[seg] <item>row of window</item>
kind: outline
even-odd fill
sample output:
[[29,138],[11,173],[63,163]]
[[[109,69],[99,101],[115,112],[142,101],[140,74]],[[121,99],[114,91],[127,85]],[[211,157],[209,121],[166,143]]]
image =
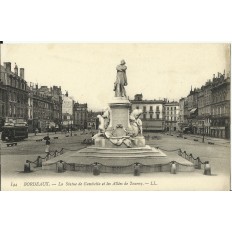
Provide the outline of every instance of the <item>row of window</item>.
[[177,119],[177,117],[168,117],[167,115],[166,120],[169,121],[176,121]]
[[212,110],[212,115],[222,115],[227,113],[227,111],[226,106],[222,106],[224,107],[214,107]]
[[1,79],[0,81],[3,81],[3,78],[5,78],[6,85],[10,85],[10,86],[24,90],[26,90],[26,82],[22,80],[15,78],[11,77],[13,76],[8,76],[8,75],[6,72],[4,77],[4,74],[1,75]]
[[176,110],[176,107],[166,107],[167,110],[172,110],[170,111],[175,110]]
[[[172,112],[172,110],[176,111],[177,108],[175,107],[166,107],[166,110],[169,110],[167,111],[171,110]],[[160,106],[156,106],[156,111],[160,111]],[[146,106],[143,106],[143,110],[144,112],[148,109],[147,108]],[[151,111],[153,111],[153,106],[150,106],[149,109]],[[139,109],[139,106],[136,106],[136,109]]]
[[[153,116],[153,114],[150,114],[150,119],[155,119],[160,119],[160,117],[159,113],[157,113],[155,118]],[[147,118],[145,113],[144,115],[143,113],[143,119],[146,119]]]
[[165,113],[168,115],[170,114],[171,116],[172,114],[176,115],[177,114],[174,110],[174,112],[172,111],[170,112]]
[[27,104],[27,96],[26,96],[23,94],[18,93],[14,92],[11,92],[10,90],[9,95],[9,101],[20,102],[26,104]]
[[[159,106],[156,106],[156,111],[159,111],[160,110]],[[143,111],[146,111],[146,106],[143,106]],[[150,106],[150,111],[153,111],[153,106]],[[139,109],[139,106],[136,106],[136,109]]]

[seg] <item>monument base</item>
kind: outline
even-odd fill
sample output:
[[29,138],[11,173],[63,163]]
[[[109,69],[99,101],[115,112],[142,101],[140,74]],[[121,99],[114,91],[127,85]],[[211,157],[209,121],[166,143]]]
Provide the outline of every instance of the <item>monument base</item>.
[[147,145],[145,147],[129,148],[108,148],[92,146],[85,148],[75,152],[71,151],[47,161],[43,162],[42,169],[51,170],[57,170],[57,163],[61,160],[64,162],[65,170],[87,172],[92,172],[94,167],[97,165],[101,173],[133,173],[134,167],[137,163],[140,167],[140,173],[153,172],[170,172],[171,168],[171,163],[174,162],[176,163],[177,172],[179,171],[186,172],[190,172],[194,171],[194,165],[190,162],[179,156],[176,154],[165,155],[162,151]]
[[133,138],[131,142],[130,138],[131,139],[129,136],[124,136],[122,137],[112,137],[109,139],[107,139],[103,137],[99,137],[94,140],[95,145],[96,147],[107,148],[126,148],[131,147],[129,148],[138,147],[146,147],[145,140],[144,136],[138,136]]

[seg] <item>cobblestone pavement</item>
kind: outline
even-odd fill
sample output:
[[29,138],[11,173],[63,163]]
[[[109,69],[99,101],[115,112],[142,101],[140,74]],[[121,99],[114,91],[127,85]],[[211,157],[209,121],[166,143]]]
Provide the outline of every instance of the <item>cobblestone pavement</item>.
[[[200,139],[198,141],[194,141],[194,137],[186,135],[186,139],[177,137],[177,134],[170,135],[158,133],[145,133],[147,140],[147,144],[165,150],[165,152],[168,156],[169,150],[174,150],[179,148],[189,154],[191,153],[195,157],[200,157],[202,161],[210,161],[213,176],[204,176],[202,170],[197,170],[192,173],[179,173],[176,175],[172,175],[168,173],[149,173],[143,174],[138,178],[146,178],[152,181],[154,179],[160,182],[159,187],[153,186],[159,190],[172,190],[174,183],[177,189],[194,190],[194,185],[198,189],[207,190],[203,183],[207,186],[210,182],[211,190],[215,188],[219,190],[224,189],[228,189],[230,184],[230,143],[228,140],[216,139],[214,144],[203,143]],[[1,161],[2,179],[7,178],[39,178],[49,176],[69,178],[77,177],[82,179],[85,178],[91,178],[93,177],[92,173],[79,173],[68,171],[62,174],[51,171],[46,171],[39,169],[32,173],[27,174],[22,173],[24,164],[26,160],[34,161],[39,155],[43,157],[45,156],[45,141],[35,141],[43,138],[47,133],[35,135],[30,133],[28,140],[18,142],[17,146],[7,147],[5,143],[1,141]],[[63,148],[66,150],[78,150],[87,146],[81,143],[84,139],[91,138],[91,133],[73,132],[73,137],[69,134],[54,133],[50,133],[51,142],[50,151],[59,150]],[[100,180],[108,178],[115,179],[125,179],[129,178],[133,180],[139,177],[133,177],[133,173],[124,175],[114,174],[101,174]],[[174,181],[170,186],[168,184],[170,180]],[[165,183],[163,187],[162,187],[161,183]],[[54,137],[58,137],[58,139],[54,139]]]

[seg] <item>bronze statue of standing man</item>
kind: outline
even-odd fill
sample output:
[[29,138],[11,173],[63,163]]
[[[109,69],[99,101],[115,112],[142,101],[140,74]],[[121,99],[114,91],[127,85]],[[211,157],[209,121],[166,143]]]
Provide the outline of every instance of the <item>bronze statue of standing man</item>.
[[122,59],[120,65],[116,65],[118,66],[116,67],[117,73],[116,80],[114,84],[115,97],[126,97],[126,93],[124,85],[125,86],[127,86],[127,79],[126,72],[127,66],[125,64],[127,63],[123,60]]

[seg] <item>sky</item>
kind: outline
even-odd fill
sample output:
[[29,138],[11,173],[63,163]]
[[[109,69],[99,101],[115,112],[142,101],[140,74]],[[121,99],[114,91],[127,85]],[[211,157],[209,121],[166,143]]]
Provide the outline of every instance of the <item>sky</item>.
[[134,43],[122,43],[108,44],[104,43],[92,44],[69,43],[61,44],[44,44],[5,44],[1,45],[1,65],[4,62],[12,62],[12,71],[16,62],[19,68],[25,68],[25,80],[29,83],[38,83],[39,85],[57,86],[61,86],[63,93],[67,90],[70,96],[80,103],[88,103],[88,108],[92,110],[102,110],[106,108],[109,101],[114,97],[113,86],[116,76],[116,67],[122,59],[126,60],[128,85],[126,89],[128,97],[133,100],[135,94],[139,93],[143,93],[143,98],[148,100],[168,98],[170,100],[177,100],[188,95],[191,87],[201,87],[207,80],[212,79],[214,73],[221,72],[230,72],[230,46],[227,44],[176,44],[142,43],[138,44]]

